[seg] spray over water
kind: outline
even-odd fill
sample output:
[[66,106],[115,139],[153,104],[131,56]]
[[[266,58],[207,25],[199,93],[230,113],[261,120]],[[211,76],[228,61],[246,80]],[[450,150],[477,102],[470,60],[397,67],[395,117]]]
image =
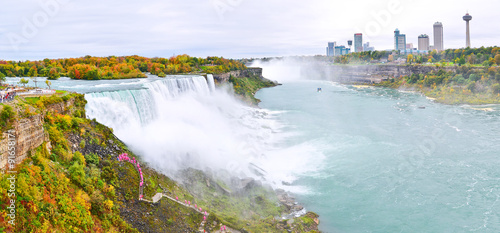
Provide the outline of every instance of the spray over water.
[[279,148],[280,142],[288,136],[280,132],[279,113],[248,106],[238,101],[234,96],[223,89],[215,88],[213,77],[209,74],[206,79],[201,76],[191,76],[173,77],[144,83],[141,89],[93,93],[86,94],[88,115],[113,128],[116,135],[129,146],[131,150],[142,156],[146,162],[167,175],[175,176],[176,172],[184,169],[191,168],[218,173],[229,174],[240,178],[251,177],[266,181],[277,186],[281,185],[282,181],[291,182],[295,173],[300,172],[311,149],[311,146],[298,146],[294,148]]

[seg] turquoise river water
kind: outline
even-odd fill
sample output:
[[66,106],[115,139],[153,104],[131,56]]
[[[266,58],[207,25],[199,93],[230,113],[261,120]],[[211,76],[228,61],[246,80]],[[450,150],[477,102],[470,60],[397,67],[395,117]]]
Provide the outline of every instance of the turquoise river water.
[[[262,100],[260,107],[281,112],[278,119],[286,125],[285,130],[297,133],[284,144],[310,143],[319,149],[318,158],[310,155],[309,160],[321,160],[321,166],[300,175],[289,185],[302,187],[298,193],[299,200],[310,210],[316,211],[321,217],[320,229],[326,232],[500,232],[500,108],[496,106],[471,107],[467,106],[450,106],[434,103],[418,94],[400,92],[392,89],[355,87],[320,81],[289,82],[279,87],[261,90],[256,96]],[[323,92],[316,91],[319,86]]]

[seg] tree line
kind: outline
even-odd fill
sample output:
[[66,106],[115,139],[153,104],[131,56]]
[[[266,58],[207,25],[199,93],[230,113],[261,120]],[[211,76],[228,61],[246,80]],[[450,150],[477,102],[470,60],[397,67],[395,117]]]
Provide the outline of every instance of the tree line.
[[352,53],[334,58],[335,62],[344,64],[360,62],[379,62],[386,61],[391,62],[398,58],[404,58],[408,64],[439,63],[443,65],[457,65],[459,66],[467,64],[478,66],[488,66],[500,65],[500,47],[493,47],[468,48],[458,49],[449,49],[441,51],[433,50],[426,54],[406,54],[395,51],[371,51]]
[[185,55],[179,55],[168,58],[148,58],[135,55],[133,56],[120,56],[98,57],[88,56],[77,58],[51,59],[45,59],[38,61],[10,61],[0,60],[0,78],[11,77],[46,77],[53,80],[57,79],[62,76],[69,77],[73,79],[96,80],[107,79],[145,78],[147,72],[164,78],[168,74],[177,74],[198,72],[215,73],[219,73],[228,72],[233,70],[246,69],[245,65],[239,61],[217,57],[198,58]]

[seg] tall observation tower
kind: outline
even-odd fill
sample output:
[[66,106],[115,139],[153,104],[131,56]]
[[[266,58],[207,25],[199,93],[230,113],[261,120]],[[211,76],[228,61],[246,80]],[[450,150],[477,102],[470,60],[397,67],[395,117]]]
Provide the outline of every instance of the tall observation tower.
[[472,16],[468,14],[467,12],[465,16],[463,16],[463,20],[466,21],[466,47],[470,47],[470,32],[469,21],[472,20]]

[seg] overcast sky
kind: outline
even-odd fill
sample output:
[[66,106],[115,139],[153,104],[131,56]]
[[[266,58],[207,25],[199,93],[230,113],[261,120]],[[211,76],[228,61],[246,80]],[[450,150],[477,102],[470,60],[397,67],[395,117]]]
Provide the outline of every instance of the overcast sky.
[[17,60],[69,57],[123,55],[132,55],[169,57],[175,54],[188,54],[194,56],[222,56],[230,58],[324,54],[328,41],[336,41],[342,45],[357,32],[364,33],[364,42],[368,41],[378,50],[393,49],[393,32],[396,27],[407,36],[407,42],[416,45],[418,34],[428,34],[433,42],[432,27],[434,22],[439,21],[444,25],[444,48],[459,48],[465,46],[465,23],[461,17],[468,11],[473,17],[471,24],[471,47],[500,45],[500,27],[499,18],[500,0],[353,0],[345,1],[323,0],[148,0],[141,1],[119,0],[0,0],[0,59]]

